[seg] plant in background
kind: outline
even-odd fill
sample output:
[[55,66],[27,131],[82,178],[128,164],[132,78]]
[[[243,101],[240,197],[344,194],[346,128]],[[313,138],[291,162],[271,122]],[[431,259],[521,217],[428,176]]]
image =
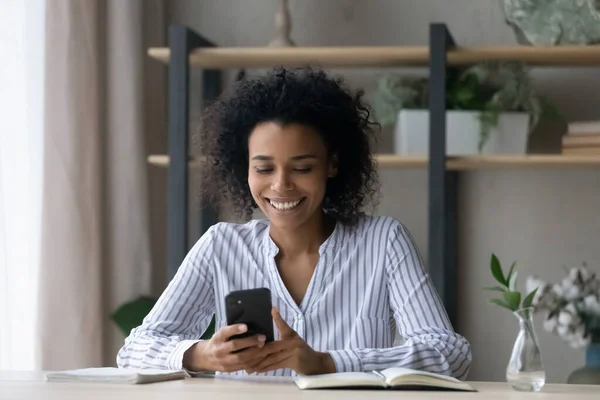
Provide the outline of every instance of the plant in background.
[[505,275],[500,262],[496,255],[492,253],[490,265],[492,275],[499,285],[490,287],[483,288],[487,290],[501,293],[502,298],[495,298],[488,300],[493,304],[497,305],[510,310],[514,312],[523,309],[532,307],[533,301],[538,289],[534,289],[524,296],[517,289],[517,278],[518,272],[515,268],[516,263],[514,261]]
[[[530,117],[530,133],[542,118],[558,118],[558,112],[552,105],[537,94],[529,71],[525,63],[513,61],[485,61],[465,69],[454,76],[449,77],[447,86],[446,101],[447,110],[460,110],[479,111],[480,129],[479,151],[481,151],[489,137],[491,130],[497,125],[500,112],[526,112]],[[377,89],[370,98],[375,117],[382,126],[394,124],[399,111],[403,109],[427,109],[429,78],[402,76],[398,74],[386,74],[379,80]]]
[[[156,303],[157,299],[145,296],[141,296],[136,299],[120,306],[111,316],[111,318],[125,336],[129,335],[132,329],[141,325],[144,319],[152,309]],[[201,337],[200,339],[210,339],[214,333],[215,327],[215,318],[213,314],[212,319],[207,329]]]
[[572,347],[577,348],[587,347],[595,337],[600,337],[600,277],[594,272],[590,271],[584,262],[581,267],[573,267],[567,270],[567,276],[555,284],[550,284],[536,276],[529,276],[525,285],[531,290],[536,289],[537,293],[533,300],[535,311],[544,315],[544,327],[547,331],[558,335]]
[[370,100],[374,115],[380,124],[384,126],[393,125],[396,121],[398,112],[403,109],[422,109],[428,107],[428,79],[420,77],[408,77],[395,74],[385,74],[378,82],[378,86],[375,92],[371,94]]

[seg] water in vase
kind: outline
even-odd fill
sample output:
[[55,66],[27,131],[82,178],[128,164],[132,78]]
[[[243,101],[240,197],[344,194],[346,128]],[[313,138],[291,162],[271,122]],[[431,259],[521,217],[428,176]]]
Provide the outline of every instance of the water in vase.
[[519,331],[513,347],[511,355],[506,371],[506,375],[507,381],[515,390],[537,392],[545,385],[546,378],[545,370],[533,322],[531,307],[513,312],[519,321]]

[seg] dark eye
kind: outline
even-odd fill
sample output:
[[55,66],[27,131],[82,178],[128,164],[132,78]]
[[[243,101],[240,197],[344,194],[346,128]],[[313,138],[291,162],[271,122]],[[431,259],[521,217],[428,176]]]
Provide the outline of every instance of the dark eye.
[[295,171],[299,173],[308,173],[313,169],[310,167],[306,167],[304,168],[296,168]]
[[272,170],[272,168],[255,168],[255,171],[259,174],[267,174],[271,172]]

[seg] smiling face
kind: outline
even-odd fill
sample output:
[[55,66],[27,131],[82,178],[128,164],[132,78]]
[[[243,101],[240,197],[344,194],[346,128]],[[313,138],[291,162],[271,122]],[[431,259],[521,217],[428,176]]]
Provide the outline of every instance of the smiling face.
[[328,178],[335,176],[336,168],[328,157],[326,146],[317,132],[311,128],[300,124],[291,124],[283,126],[273,122],[268,122],[257,125],[251,134],[248,142],[249,160],[248,183],[254,200],[273,225],[281,229],[294,229],[310,221],[320,215]]

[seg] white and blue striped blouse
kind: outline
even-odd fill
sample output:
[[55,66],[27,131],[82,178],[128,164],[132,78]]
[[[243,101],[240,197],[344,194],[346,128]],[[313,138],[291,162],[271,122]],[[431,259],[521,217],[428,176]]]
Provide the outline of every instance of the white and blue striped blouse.
[[[319,248],[320,258],[301,305],[296,304],[280,278],[274,259],[278,249],[270,237],[268,221],[254,220],[245,224],[219,223],[211,227],[190,250],[177,273],[141,326],[133,329],[116,357],[119,367],[181,369],[184,352],[199,339],[215,313],[217,329],[226,324],[224,298],[230,291],[261,287],[271,289],[273,305],[278,307],[283,318],[314,350],[330,353],[338,371],[367,371],[399,366],[436,372],[464,379],[471,366],[471,346],[465,338],[454,332],[442,304],[422,263],[421,257],[407,229],[395,219],[388,217],[362,217],[353,229],[338,222],[332,234]],[[295,375],[294,371],[282,369],[266,373],[270,375]],[[403,344],[394,346],[396,330],[404,340]],[[232,374],[245,375],[246,371],[238,371]]]

